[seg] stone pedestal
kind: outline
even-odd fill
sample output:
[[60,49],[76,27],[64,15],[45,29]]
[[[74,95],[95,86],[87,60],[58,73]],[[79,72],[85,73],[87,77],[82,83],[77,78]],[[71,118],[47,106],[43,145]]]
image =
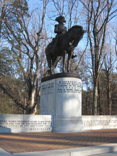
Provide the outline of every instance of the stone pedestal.
[[43,115],[52,115],[53,119],[53,131],[58,132],[77,132],[82,130],[82,125],[81,114],[82,110],[81,105],[81,90],[82,92],[81,85],[81,79],[77,77],[79,76],[76,74],[60,73],[62,74],[56,74],[42,79],[41,86],[41,91],[40,110],[40,114]]

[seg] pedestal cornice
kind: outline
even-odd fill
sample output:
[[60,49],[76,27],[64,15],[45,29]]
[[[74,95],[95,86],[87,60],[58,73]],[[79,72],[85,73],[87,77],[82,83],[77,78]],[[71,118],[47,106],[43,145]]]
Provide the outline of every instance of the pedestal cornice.
[[78,74],[74,73],[56,73],[58,74],[54,74],[50,76],[45,77],[41,79],[41,82],[43,82],[54,79],[59,78],[69,77],[76,78],[80,78],[80,76]]

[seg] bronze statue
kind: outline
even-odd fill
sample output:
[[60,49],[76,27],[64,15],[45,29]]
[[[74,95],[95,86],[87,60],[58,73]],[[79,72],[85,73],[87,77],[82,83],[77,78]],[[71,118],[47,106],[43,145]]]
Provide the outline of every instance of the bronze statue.
[[75,57],[73,50],[75,50],[74,49],[82,38],[85,32],[82,27],[83,26],[77,26],[79,25],[74,26],[67,31],[65,25],[64,27],[65,18],[62,16],[60,16],[56,18],[56,22],[57,21],[60,23],[57,25],[55,25],[55,33],[57,33],[56,37],[52,40],[52,42],[48,44],[45,51],[48,64],[48,66],[50,69],[50,74],[52,74],[52,72],[55,68],[56,67],[59,60],[60,56],[63,56],[63,72],[65,72],[65,54],[68,54],[67,68],[67,72],[71,71],[70,70],[70,64],[71,58]]

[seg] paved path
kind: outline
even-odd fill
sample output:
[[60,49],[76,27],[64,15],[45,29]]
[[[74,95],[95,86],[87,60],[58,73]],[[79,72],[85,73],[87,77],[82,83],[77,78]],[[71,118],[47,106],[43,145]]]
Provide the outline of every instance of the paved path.
[[5,149],[0,148],[0,156],[12,156],[12,154],[11,154],[4,150]]
[[[0,148],[0,156],[112,156],[110,155],[115,156],[117,156],[117,144],[104,144],[106,145],[92,146],[78,148],[74,148],[59,150],[51,150],[47,151],[33,152],[17,153],[12,153],[14,154],[9,153],[6,151]],[[101,154],[104,153],[106,154]]]
[[98,155],[93,155],[96,156],[117,156],[117,152],[113,152],[115,153],[109,153]]
[[[0,134],[0,148],[4,149],[5,150],[14,155],[13,153],[33,152],[40,151],[55,150],[64,149],[68,149],[82,147],[93,146],[109,144],[113,143],[117,143],[117,129],[113,129],[109,130],[96,130],[87,132],[73,133],[56,133],[52,132],[38,133],[25,133],[7,134]],[[1,150],[0,152],[1,154]]]

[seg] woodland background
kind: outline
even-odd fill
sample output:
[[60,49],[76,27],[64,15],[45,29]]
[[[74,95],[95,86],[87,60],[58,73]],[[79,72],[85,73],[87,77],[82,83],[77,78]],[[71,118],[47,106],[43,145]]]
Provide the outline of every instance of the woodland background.
[[[117,115],[117,1],[115,0],[40,0],[36,1],[30,0],[1,0],[0,3],[0,114],[39,114],[40,96],[40,88],[41,78],[46,77],[48,68],[45,53],[45,49],[48,44],[56,34],[54,34],[54,26],[56,24],[55,18],[60,15],[65,16],[67,30],[74,25],[79,25],[83,26],[83,29],[87,31],[74,52],[78,56],[72,60],[71,68],[71,72],[79,74],[82,80],[82,115]],[[57,73],[62,72],[62,57],[61,60],[58,64],[55,72]]]

